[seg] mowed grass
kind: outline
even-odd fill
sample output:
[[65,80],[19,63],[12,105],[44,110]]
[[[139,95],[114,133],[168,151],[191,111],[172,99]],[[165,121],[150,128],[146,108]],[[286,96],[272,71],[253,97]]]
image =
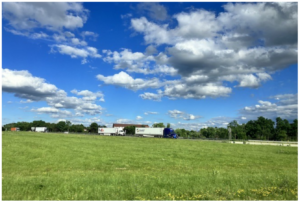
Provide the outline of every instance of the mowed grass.
[[108,136],[60,134],[21,132],[2,132],[2,200],[9,200],[297,200],[298,158],[298,148],[277,146],[241,145],[207,141],[203,141],[155,138],[116,137]]

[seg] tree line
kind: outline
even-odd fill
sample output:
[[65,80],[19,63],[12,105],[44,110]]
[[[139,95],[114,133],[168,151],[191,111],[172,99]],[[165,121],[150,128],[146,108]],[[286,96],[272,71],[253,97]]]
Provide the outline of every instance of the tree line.
[[96,123],[91,123],[90,126],[86,127],[82,124],[73,124],[69,121],[61,121],[57,123],[48,123],[44,121],[40,120],[35,120],[37,121],[29,122],[24,122],[10,123],[3,126],[2,127],[2,131],[6,131],[4,130],[10,131],[12,127],[16,127],[20,128],[20,131],[31,131],[31,127],[47,127],[48,132],[67,132],[65,131],[72,132],[83,132],[98,133],[98,127],[107,127],[104,125],[99,125]]
[[[182,129],[176,129],[175,131],[178,136],[185,138],[202,138],[225,139],[229,139],[229,135],[228,128],[231,128],[231,139],[236,140],[234,139],[249,140],[247,139],[256,140],[278,140],[283,141],[287,140],[298,141],[298,120],[296,119],[291,123],[288,122],[288,120],[277,117],[275,122],[270,119],[265,118],[261,116],[255,120],[251,120],[246,123],[240,124],[235,120],[231,121],[227,126],[227,128],[219,127],[212,127],[202,128],[198,131]],[[104,125],[99,125],[96,123],[92,123],[87,127],[81,124],[73,124],[69,121],[61,121],[57,123],[47,123],[41,120],[30,122],[23,122],[11,123],[7,124],[2,127],[2,131],[8,130],[9,131],[12,127],[16,127],[20,128],[20,131],[30,131],[32,127],[47,127],[49,132],[82,132],[97,133],[99,127],[107,127]],[[135,126],[127,126],[123,129],[126,131],[126,134],[135,134]],[[153,127],[170,128],[170,124],[168,122],[166,126],[162,123],[156,123],[151,126]]]
[[285,140],[298,141],[298,120],[296,119],[291,123],[288,122],[288,120],[277,117],[275,122],[270,119],[265,118],[261,116],[255,120],[251,120],[246,123],[240,124],[235,120],[234,120],[227,125],[227,128],[209,127],[200,129],[199,131],[192,131],[194,130],[189,131],[184,129],[177,129],[175,130],[178,135],[182,137],[201,138],[225,139],[229,139],[229,133],[228,129],[231,128],[231,139],[236,140],[234,139],[247,140],[266,140],[287,141]]

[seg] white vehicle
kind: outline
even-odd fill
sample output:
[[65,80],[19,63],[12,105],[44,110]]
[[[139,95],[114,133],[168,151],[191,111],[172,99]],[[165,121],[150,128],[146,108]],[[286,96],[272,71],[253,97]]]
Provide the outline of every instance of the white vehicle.
[[123,127],[116,127],[117,131],[117,135],[125,136],[125,132],[126,133],[123,129]]
[[36,132],[47,132],[47,127],[33,127],[30,129]]
[[98,133],[101,135],[113,135],[117,134],[117,128],[98,128]]
[[125,131],[124,133],[123,129],[119,128],[98,128],[98,133],[101,135],[125,135]]
[[148,137],[163,137],[163,134],[164,128],[136,128],[135,130],[135,134],[139,136]]

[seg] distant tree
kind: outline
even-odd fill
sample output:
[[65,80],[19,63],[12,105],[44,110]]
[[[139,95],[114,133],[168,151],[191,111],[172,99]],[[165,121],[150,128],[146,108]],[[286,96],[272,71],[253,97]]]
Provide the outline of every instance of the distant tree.
[[298,121],[296,118],[291,125],[290,123],[290,133],[289,131],[288,135],[291,139],[292,140],[296,140],[297,142],[298,137],[297,139],[298,135]]
[[170,123],[167,123],[167,127],[165,128],[170,128],[171,127]]
[[287,134],[285,130],[281,130],[280,132],[279,130],[278,136],[278,140],[283,141],[287,139]]
[[206,137],[204,138],[208,138],[208,135],[207,128],[201,128],[200,131],[200,135]]
[[98,131],[98,124],[94,122],[95,123],[91,123],[90,128],[90,132],[93,133],[97,133]]
[[39,120],[37,121],[33,121],[32,123],[32,127],[45,127],[46,123],[45,121]]
[[61,121],[56,124],[56,129],[57,127],[58,131],[62,132],[66,130],[67,129],[66,122],[65,121]]
[[216,131],[216,137],[219,138],[224,139],[228,139],[228,130],[224,128],[217,128]]
[[134,135],[135,133],[135,128],[137,127],[133,126],[126,126],[126,128],[125,126],[123,130],[126,131],[126,134]]
[[155,123],[151,126],[154,128],[165,128],[165,125],[162,123]]
[[5,131],[5,129],[2,125],[2,131]]
[[97,127],[103,128],[107,128],[107,126],[105,125],[100,125]]
[[66,126],[69,132],[69,129],[72,124],[70,121],[66,121]]

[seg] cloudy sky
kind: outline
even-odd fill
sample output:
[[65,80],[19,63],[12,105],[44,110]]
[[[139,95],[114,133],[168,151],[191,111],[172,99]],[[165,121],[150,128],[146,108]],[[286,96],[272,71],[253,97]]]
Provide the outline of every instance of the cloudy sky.
[[198,130],[203,127],[210,126],[224,127],[233,120],[243,123],[261,116],[273,119],[279,116],[290,121],[298,117],[298,62],[297,32],[298,20],[297,3],[201,3],[197,2],[189,3],[103,3],[99,2],[89,3],[23,3],[3,2],[2,7],[2,124],[14,122],[41,120],[55,123],[60,120],[69,120],[74,124],[89,125],[93,122],[110,126],[114,123],[141,123],[151,125],[156,122],[171,123],[172,127]]

